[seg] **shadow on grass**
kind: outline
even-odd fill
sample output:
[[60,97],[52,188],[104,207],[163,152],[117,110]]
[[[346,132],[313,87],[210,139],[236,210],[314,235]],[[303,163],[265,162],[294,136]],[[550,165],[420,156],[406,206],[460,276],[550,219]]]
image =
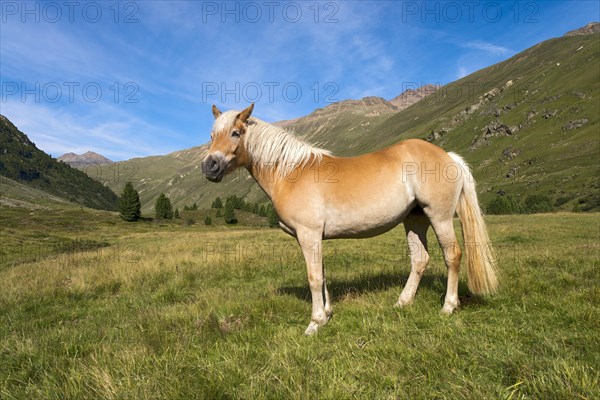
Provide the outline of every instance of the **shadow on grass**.
[[[397,290],[398,297],[402,289],[408,278],[407,274],[401,272],[395,273],[387,273],[371,274],[373,275],[362,274],[351,279],[347,280],[332,280],[327,282],[327,286],[333,301],[336,302],[350,300],[371,292],[384,291],[392,288]],[[440,306],[444,301],[446,288],[447,276],[442,274],[436,274],[423,276],[419,286],[419,290],[426,288],[440,293]],[[487,303],[484,298],[470,293],[466,281],[460,281],[458,290],[461,309],[479,305]],[[278,288],[277,293],[281,295],[290,295],[307,302],[311,302],[310,292],[307,284],[300,286],[287,286]]]

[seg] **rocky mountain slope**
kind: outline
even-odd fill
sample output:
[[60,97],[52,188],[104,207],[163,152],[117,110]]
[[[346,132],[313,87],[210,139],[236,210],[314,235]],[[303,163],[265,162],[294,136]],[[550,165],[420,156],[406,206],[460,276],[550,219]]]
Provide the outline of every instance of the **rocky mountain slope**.
[[[510,193],[519,198],[536,193],[549,195],[557,206],[570,210],[577,204],[580,209],[591,210],[600,208],[600,167],[597,161],[600,157],[599,124],[600,112],[600,33],[551,39],[526,50],[499,64],[486,68],[442,88],[435,94],[391,117],[376,127],[381,147],[398,141],[398,132],[402,132],[401,138],[416,137],[430,140],[448,150],[459,152],[472,164],[484,203],[499,193]],[[356,147],[363,152],[373,149],[372,143],[364,141]]]
[[564,35],[566,36],[585,35],[600,32],[600,23],[596,22],[591,22],[585,26],[568,32]]

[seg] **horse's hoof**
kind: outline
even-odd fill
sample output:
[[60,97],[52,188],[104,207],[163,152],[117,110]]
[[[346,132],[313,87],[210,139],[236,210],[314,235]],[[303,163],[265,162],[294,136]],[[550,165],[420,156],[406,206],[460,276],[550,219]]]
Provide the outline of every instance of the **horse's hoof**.
[[444,304],[443,308],[441,310],[442,313],[446,315],[450,315],[456,310],[457,306],[455,306],[448,304]]
[[317,333],[319,328],[319,324],[313,321],[312,320],[304,333],[307,336],[311,336]]
[[411,300],[405,300],[399,299],[394,305],[395,308],[400,308],[408,306],[412,304],[414,302]]

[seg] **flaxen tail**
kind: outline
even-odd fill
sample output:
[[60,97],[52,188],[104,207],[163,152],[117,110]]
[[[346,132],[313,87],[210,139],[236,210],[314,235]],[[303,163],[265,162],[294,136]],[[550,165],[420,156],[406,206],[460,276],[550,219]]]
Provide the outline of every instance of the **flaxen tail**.
[[459,155],[449,152],[450,157],[459,165],[464,182],[457,209],[458,215],[461,221],[467,265],[468,287],[475,294],[491,294],[496,292],[498,285],[496,274],[496,262],[494,252],[487,231],[486,225],[478,202],[474,179],[468,165]]

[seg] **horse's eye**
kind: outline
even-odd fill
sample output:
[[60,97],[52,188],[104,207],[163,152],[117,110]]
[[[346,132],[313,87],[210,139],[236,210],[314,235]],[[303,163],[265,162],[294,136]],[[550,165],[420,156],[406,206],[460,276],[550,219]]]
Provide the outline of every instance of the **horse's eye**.
[[236,130],[235,130],[231,132],[231,136],[234,137],[240,137],[240,132]]

